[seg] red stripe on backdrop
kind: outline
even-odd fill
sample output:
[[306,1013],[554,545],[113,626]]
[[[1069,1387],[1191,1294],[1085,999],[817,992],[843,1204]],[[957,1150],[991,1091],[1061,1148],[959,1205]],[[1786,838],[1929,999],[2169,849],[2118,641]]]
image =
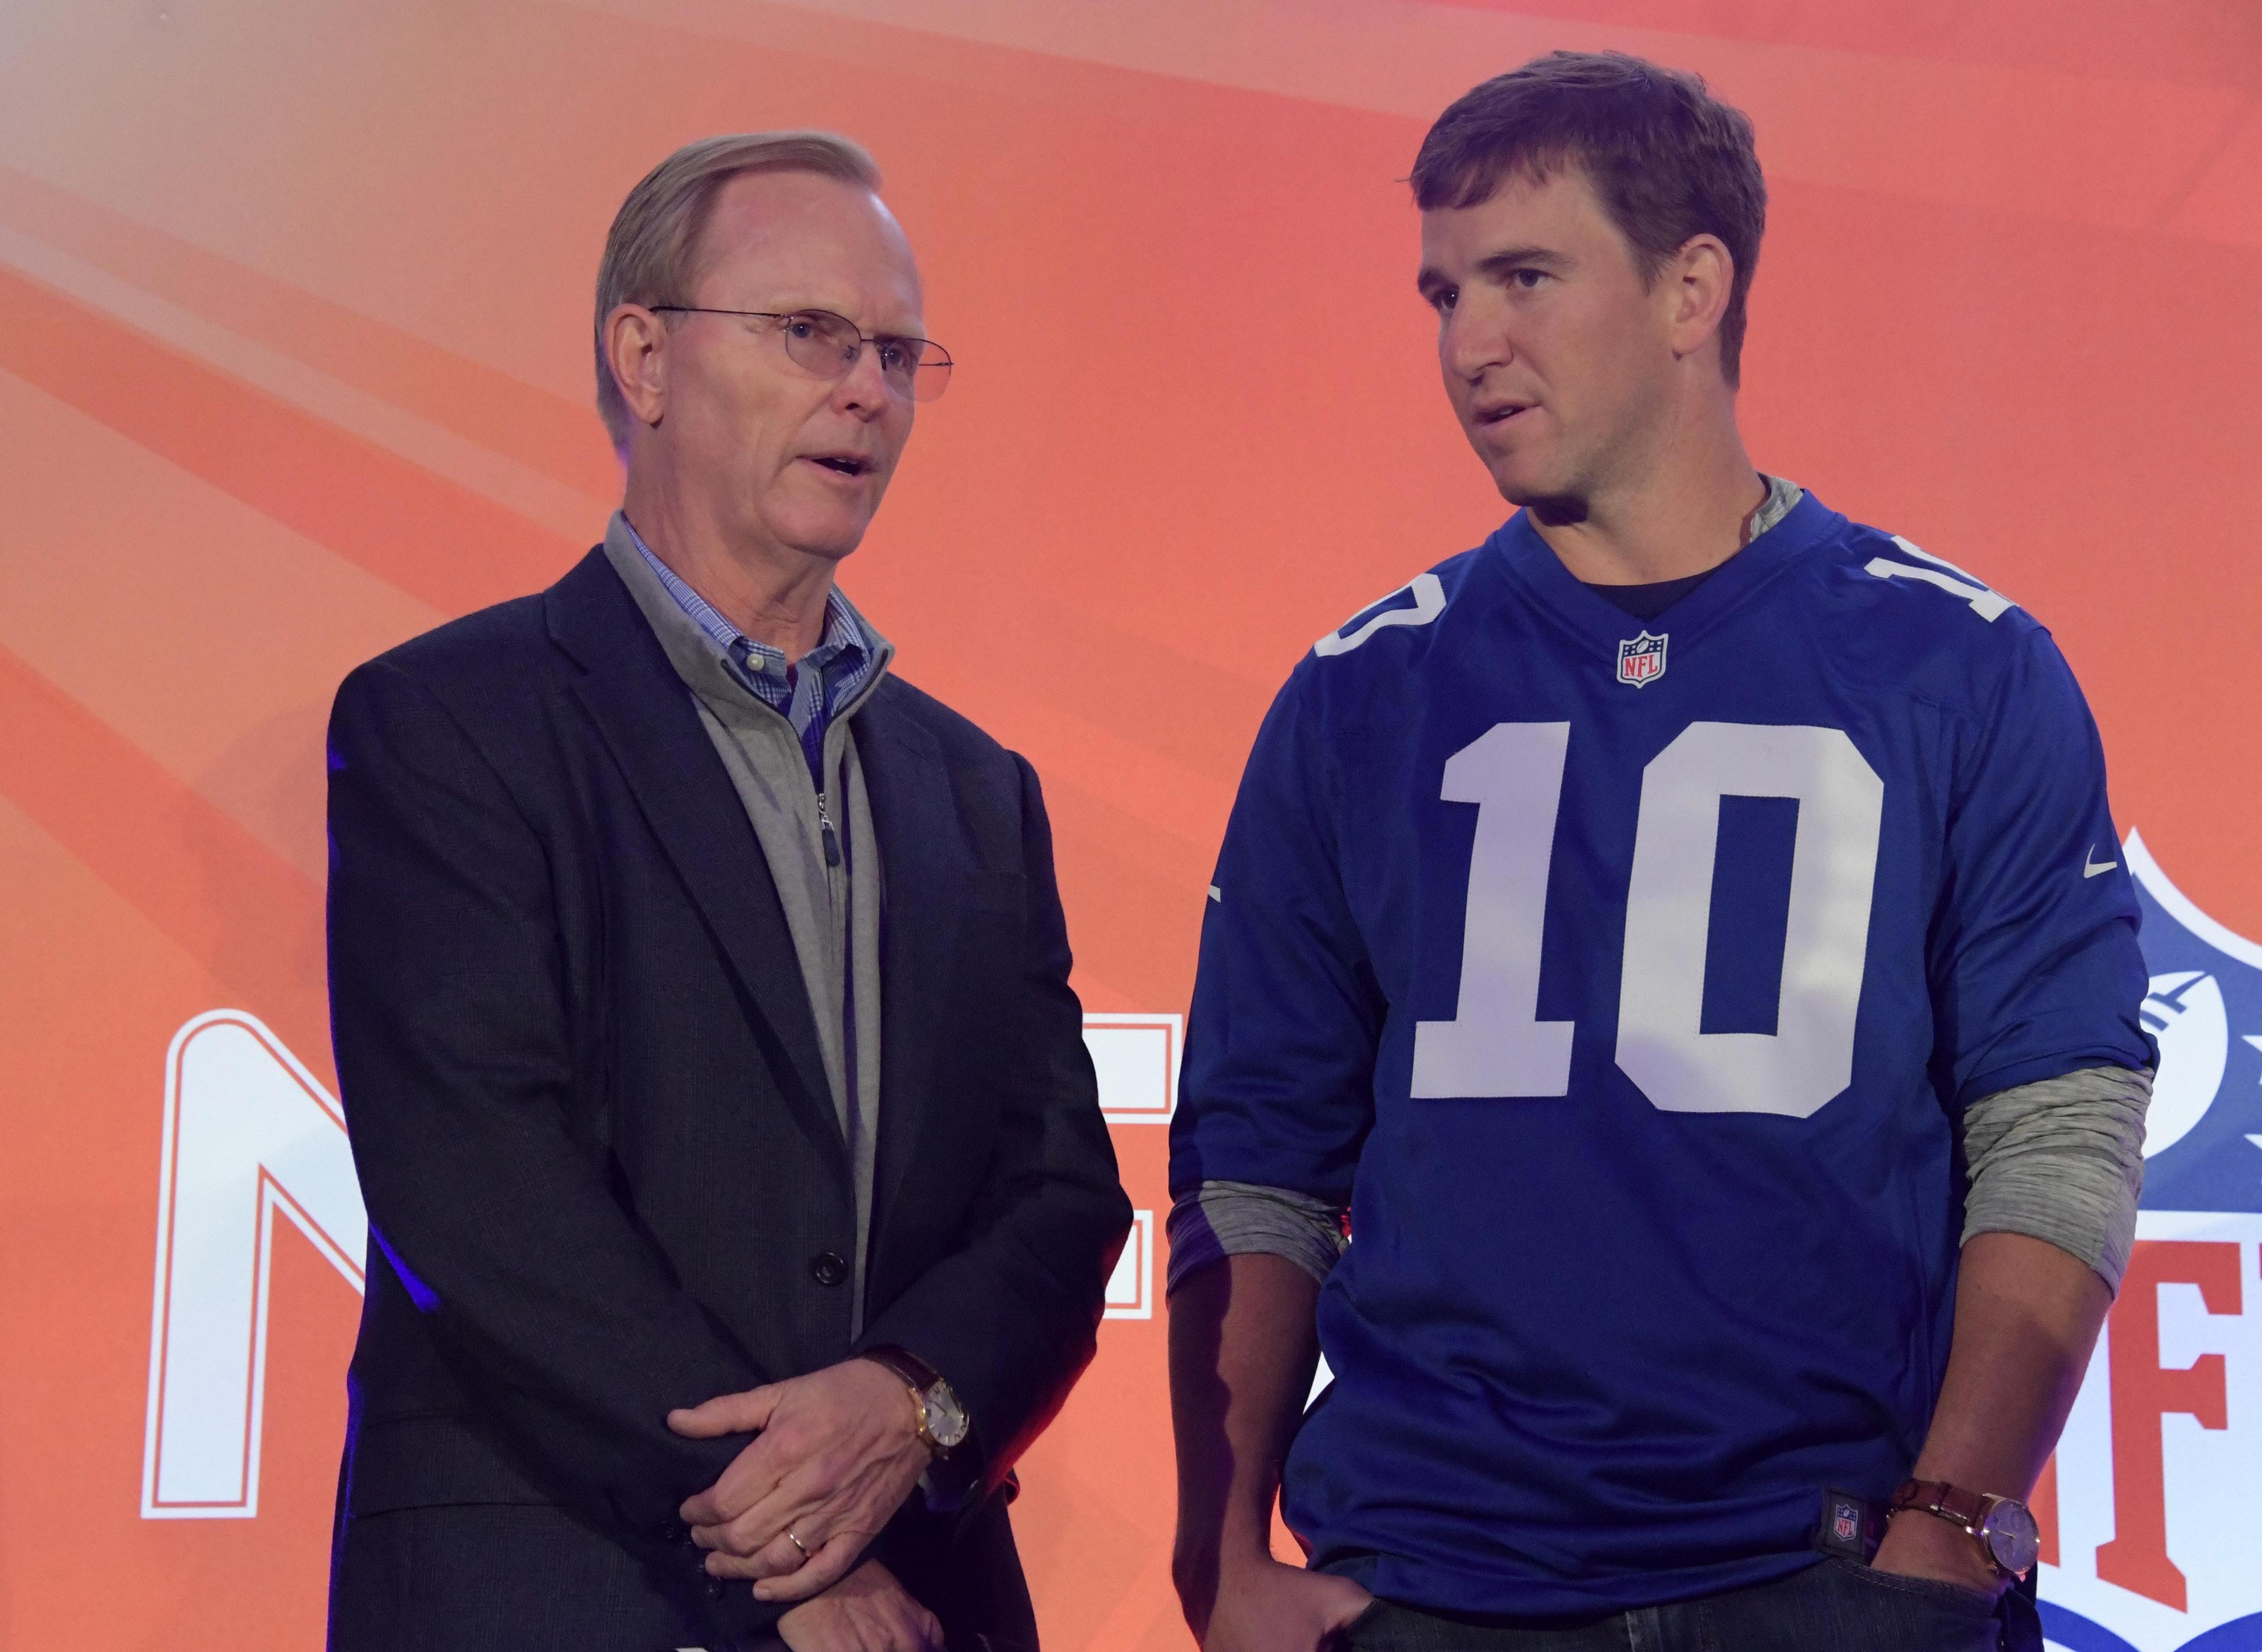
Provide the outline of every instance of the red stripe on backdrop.
[[573,488],[604,498],[617,492],[619,472],[590,406],[562,398],[402,330],[4,166],[0,166],[0,221],[145,291],[277,350]]
[[260,1016],[320,1076],[330,1065],[321,891],[289,863],[6,649],[0,649],[0,715],[10,732],[0,743],[0,789],[41,828],[219,980],[242,1008]]
[[0,366],[413,596],[452,614],[465,612],[553,583],[583,549],[479,495],[174,350],[10,269],[0,268]]

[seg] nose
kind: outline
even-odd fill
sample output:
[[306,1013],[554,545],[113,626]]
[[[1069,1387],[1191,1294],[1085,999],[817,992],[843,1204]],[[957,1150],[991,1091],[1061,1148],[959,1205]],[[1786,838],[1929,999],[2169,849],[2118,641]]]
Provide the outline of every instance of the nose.
[[1439,348],[1441,364],[1447,374],[1473,384],[1480,380],[1487,370],[1512,363],[1515,352],[1502,317],[1486,314],[1480,307],[1465,302],[1444,315],[1440,322]]
[[893,398],[881,367],[877,346],[868,342],[863,344],[846,372],[834,384],[833,400],[837,409],[868,420],[878,416],[888,408]]

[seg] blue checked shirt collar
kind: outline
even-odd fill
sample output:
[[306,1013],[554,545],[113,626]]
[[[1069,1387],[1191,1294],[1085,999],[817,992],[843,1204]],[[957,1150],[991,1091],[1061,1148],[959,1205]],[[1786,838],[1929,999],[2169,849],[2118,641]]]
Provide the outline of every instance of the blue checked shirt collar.
[[865,623],[836,586],[828,593],[825,628],[819,644],[797,664],[788,660],[782,650],[748,637],[687,584],[654,553],[630,523],[628,529],[634,546],[679,606],[719,650],[737,681],[792,724],[822,791],[821,756],[825,730],[835,711],[854,700],[882,661]]

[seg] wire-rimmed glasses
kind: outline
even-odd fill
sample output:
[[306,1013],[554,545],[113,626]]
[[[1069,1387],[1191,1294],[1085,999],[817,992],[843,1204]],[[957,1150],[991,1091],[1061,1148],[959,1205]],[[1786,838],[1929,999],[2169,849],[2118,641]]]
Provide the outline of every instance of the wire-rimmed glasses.
[[789,360],[819,377],[837,380],[853,369],[868,343],[875,349],[884,381],[894,392],[925,403],[937,399],[947,387],[954,363],[948,353],[932,341],[907,336],[863,334],[854,323],[834,312],[813,308],[788,312],[764,312],[675,305],[648,305],[654,312],[723,315],[775,322]]

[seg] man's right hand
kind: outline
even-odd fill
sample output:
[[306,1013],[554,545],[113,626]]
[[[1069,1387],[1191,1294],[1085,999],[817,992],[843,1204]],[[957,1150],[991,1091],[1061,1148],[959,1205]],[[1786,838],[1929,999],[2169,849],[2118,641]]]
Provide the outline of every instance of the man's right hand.
[[777,1634],[793,1652],[942,1652],[945,1639],[939,1620],[909,1595],[882,1564],[868,1559],[821,1594],[794,1607],[777,1621]]
[[1303,1411],[1319,1354],[1315,1316],[1319,1283],[1296,1262],[1277,1254],[1233,1254],[1187,1275],[1170,1294],[1170,1373],[1179,1480],[1179,1510],[1171,1572],[1188,1623],[1205,1652],[1321,1652],[1372,1603],[1366,1590],[1348,1580],[1279,1562],[1271,1555],[1271,1521],[1280,1467]]
[[1195,1626],[1202,1652],[1321,1652],[1372,1602],[1368,1591],[1351,1580],[1283,1563],[1268,1556],[1220,1569],[1213,1607],[1206,1625]]

